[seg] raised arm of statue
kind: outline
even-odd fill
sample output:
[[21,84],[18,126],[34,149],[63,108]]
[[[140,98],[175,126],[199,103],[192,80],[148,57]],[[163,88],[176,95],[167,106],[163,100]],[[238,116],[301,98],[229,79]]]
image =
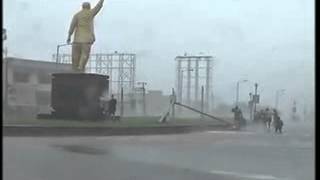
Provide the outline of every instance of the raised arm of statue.
[[105,0],[99,0],[99,1],[95,7],[93,8],[92,9],[93,14],[94,16],[98,14],[98,13],[101,9],[103,5],[104,1]]

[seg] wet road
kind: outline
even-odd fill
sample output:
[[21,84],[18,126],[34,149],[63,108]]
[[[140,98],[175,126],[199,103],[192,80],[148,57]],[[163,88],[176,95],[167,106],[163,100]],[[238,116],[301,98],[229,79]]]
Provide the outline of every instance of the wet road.
[[78,137],[40,138],[4,137],[3,148],[3,170],[5,180],[89,180],[141,180],[188,179],[239,180],[261,179],[272,180],[282,179],[291,180],[314,180],[314,164],[315,160],[314,151],[314,131],[311,125],[305,125],[299,128],[295,125],[287,125],[283,134],[279,135],[272,132],[265,132],[262,128],[250,127],[245,131],[239,132],[223,131],[225,132],[213,131],[180,135],[134,136],[108,137]]

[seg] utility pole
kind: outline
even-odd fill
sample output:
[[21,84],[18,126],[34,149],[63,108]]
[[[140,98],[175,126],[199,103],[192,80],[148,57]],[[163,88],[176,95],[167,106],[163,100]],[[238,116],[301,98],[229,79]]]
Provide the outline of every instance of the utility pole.
[[205,98],[206,99],[205,106],[206,104],[205,111],[208,112],[209,110],[209,105],[210,107],[209,101],[210,103],[209,98],[210,98],[209,95],[210,90],[211,86],[211,70],[210,72],[211,66],[211,61],[210,59],[206,59],[206,84],[204,85],[206,85],[205,89],[206,87]]
[[199,89],[199,59],[197,59],[195,63],[196,63],[195,66],[195,95],[194,99],[195,97],[195,102],[198,102],[198,98],[199,94],[198,96],[199,91],[198,93]]
[[187,68],[188,66],[187,77],[187,104],[190,105],[191,101],[191,93],[190,95],[191,89],[191,70],[190,72],[191,67],[191,63],[190,59],[188,59],[188,63],[187,66],[188,64]]
[[143,98],[143,113],[145,117],[146,114],[146,101],[145,94],[146,96],[145,89],[145,85],[148,83],[144,82],[139,82],[136,84],[141,85],[142,85],[141,90],[142,88]]
[[183,87],[184,80],[183,82],[184,74],[184,70],[179,71],[182,72],[180,74],[181,78],[180,76],[181,82],[180,84],[181,88],[180,86],[181,92],[179,96],[180,96],[180,103],[184,102],[182,101],[183,97],[183,91],[184,85]]
[[123,94],[123,86],[121,89],[120,103],[120,117],[122,117],[124,112],[124,104],[123,97],[124,99]]
[[286,90],[284,89],[280,89],[276,91],[275,104],[275,109],[279,110],[278,109],[279,99],[280,95],[282,95],[282,93]]
[[211,111],[213,111],[215,107],[214,97],[214,93],[212,91],[211,94]]
[[173,120],[175,117],[175,110],[176,96],[174,88],[172,88],[172,97],[171,101],[173,102],[171,102],[172,108],[171,106],[172,112],[172,114],[171,115]]
[[256,105],[258,100],[257,93],[258,83],[255,83],[255,94],[253,99],[254,101],[254,119],[256,116]]
[[[201,89],[201,112],[204,112],[204,86],[202,86]],[[203,115],[201,115],[201,118],[203,118]]]
[[249,102],[250,116],[250,121],[254,120],[253,119],[252,115],[253,111],[253,96],[251,92],[249,94],[250,100],[249,98]]
[[239,96],[239,81],[237,82],[236,91],[236,101],[235,106],[238,106]]
[[182,82],[183,82],[181,78],[183,77],[182,71],[184,71],[181,68],[181,61],[178,61],[177,64],[177,102],[178,100],[181,104],[182,102]]
[[[178,90],[177,94],[178,98],[177,97],[178,101],[178,102],[183,103],[182,101],[183,89],[183,70],[181,68],[181,61],[178,61]],[[179,105],[178,112],[180,115],[182,110],[180,106]]]
[[239,87],[241,82],[248,82],[248,80],[244,79],[246,80],[241,80],[237,81],[236,92],[236,106],[238,106],[239,98]]

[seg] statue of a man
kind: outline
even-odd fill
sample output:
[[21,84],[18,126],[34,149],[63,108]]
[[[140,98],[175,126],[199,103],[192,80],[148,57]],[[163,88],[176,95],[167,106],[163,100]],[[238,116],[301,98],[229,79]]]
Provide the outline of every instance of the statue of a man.
[[70,26],[67,41],[67,43],[70,44],[72,34],[74,33],[74,37],[72,45],[72,67],[74,71],[79,72],[85,72],[85,67],[88,61],[92,44],[95,42],[94,27],[94,18],[102,8],[104,0],[100,0],[95,7],[91,9],[90,3],[85,1],[82,5],[82,10],[74,15]]

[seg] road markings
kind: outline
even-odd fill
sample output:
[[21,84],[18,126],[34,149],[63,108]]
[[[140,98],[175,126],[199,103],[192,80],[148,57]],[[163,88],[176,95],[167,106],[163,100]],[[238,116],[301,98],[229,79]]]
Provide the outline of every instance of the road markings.
[[110,136],[97,136],[99,137],[95,137],[95,139],[100,140],[108,140],[114,138]]
[[209,172],[215,174],[229,175],[237,177],[249,179],[264,180],[285,180],[288,178],[279,178],[271,175],[255,174],[241,173],[237,172],[223,171],[213,170]]
[[257,134],[255,132],[251,132],[237,131],[207,131],[207,133],[218,134]]

